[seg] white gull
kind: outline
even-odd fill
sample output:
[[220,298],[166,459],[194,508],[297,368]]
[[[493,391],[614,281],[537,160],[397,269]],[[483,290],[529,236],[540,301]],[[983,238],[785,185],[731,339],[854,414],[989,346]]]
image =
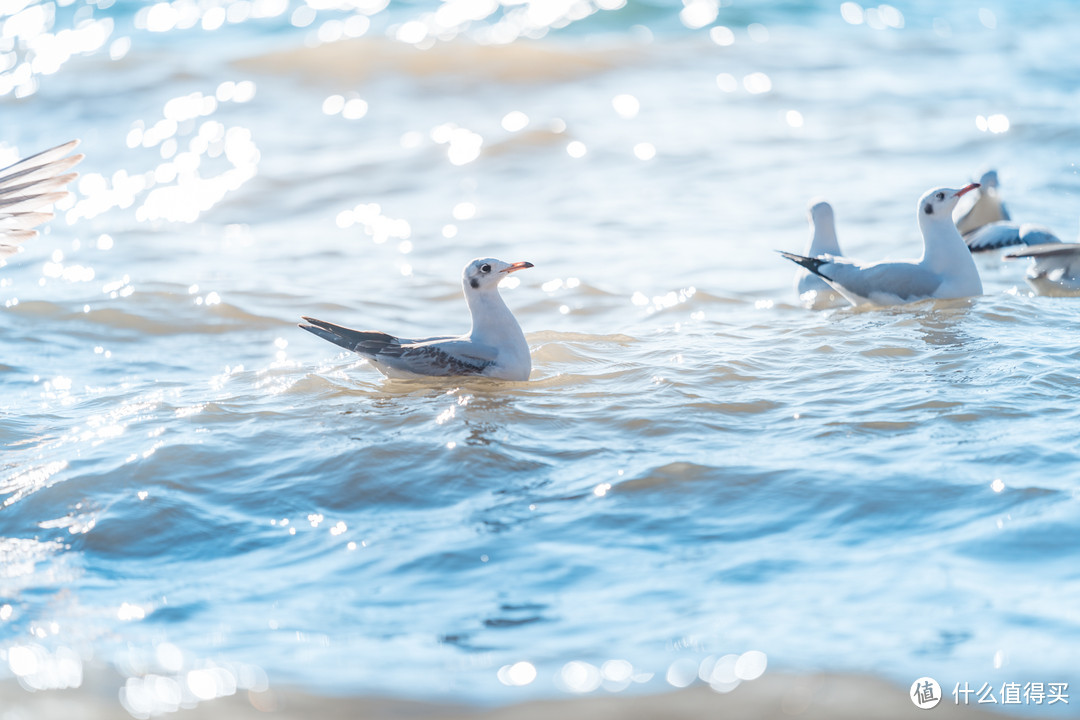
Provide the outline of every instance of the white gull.
[[809,257],[786,252],[780,254],[822,278],[853,305],[865,304],[892,305],[927,299],[963,298],[982,294],[982,283],[972,256],[952,220],[951,213],[960,197],[979,186],[974,183],[960,189],[937,188],[928,192],[918,201],[918,221],[924,244],[924,254],[916,260],[869,263],[830,256]]
[[[816,257],[827,255],[837,258],[842,255],[837,237],[833,207],[825,200],[812,200],[808,208],[808,219],[811,231],[811,235],[804,254],[809,257]],[[801,305],[809,309],[822,309],[847,304],[846,299],[836,291],[823,279],[803,266],[795,270],[794,286]]]
[[359,331],[308,317],[302,318],[309,324],[300,324],[301,328],[365,357],[381,372],[388,377],[443,376],[477,375],[505,380],[528,381],[531,370],[531,358],[528,345],[518,322],[499,294],[498,283],[510,273],[534,266],[527,262],[508,263],[491,257],[472,260],[464,269],[462,282],[465,297],[472,317],[472,328],[469,333],[459,336],[440,336],[421,339],[406,339],[375,331]]
[[26,158],[0,170],[0,259],[19,252],[21,244],[37,235],[35,228],[53,217],[48,207],[67,196],[65,186],[77,177],[77,173],[65,172],[83,159],[83,155],[68,155],[79,144],[78,139]]

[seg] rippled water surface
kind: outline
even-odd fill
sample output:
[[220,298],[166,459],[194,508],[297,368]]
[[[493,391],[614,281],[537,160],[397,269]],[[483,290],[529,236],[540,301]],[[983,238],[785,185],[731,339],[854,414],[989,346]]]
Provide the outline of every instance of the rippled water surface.
[[[327,691],[498,703],[589,690],[660,689],[701,677],[729,690],[712,661],[727,654],[795,673],[823,669],[875,673],[905,686],[921,674],[954,683],[1077,682],[1080,520],[1079,301],[1031,295],[1020,264],[980,257],[984,297],[893,308],[806,312],[795,303],[791,266],[772,250],[804,248],[809,198],[831,199],[846,252],[866,258],[917,256],[916,198],[930,186],[959,186],[984,167],[997,167],[1013,215],[1074,238],[1078,222],[1079,9],[1072,3],[896,4],[743,2],[468,3],[126,2],[76,3],[0,3],[0,162],[82,137],[82,176],[46,232],[0,270],[0,657],[30,688],[66,683],[64,671],[93,658],[135,679],[226,667],[240,686],[271,682]],[[295,327],[301,314],[413,336],[466,331],[460,269],[477,255],[536,264],[502,292],[526,331],[535,365],[530,382],[384,380],[369,364]],[[168,709],[168,699],[132,687],[124,705],[136,715]],[[197,700],[226,691],[210,675],[185,676]]]

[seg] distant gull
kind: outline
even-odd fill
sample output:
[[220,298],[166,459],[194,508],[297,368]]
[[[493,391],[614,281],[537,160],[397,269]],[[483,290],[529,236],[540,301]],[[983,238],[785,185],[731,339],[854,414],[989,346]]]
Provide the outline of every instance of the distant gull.
[[976,182],[959,190],[942,188],[929,191],[919,201],[917,210],[919,226],[924,242],[924,253],[918,260],[869,263],[826,255],[810,257],[784,252],[779,253],[821,277],[853,305],[868,303],[883,305],[907,303],[925,299],[961,298],[982,294],[982,285],[977,268],[952,219],[951,213],[960,197],[978,187]]
[[979,181],[980,189],[972,195],[973,201],[966,210],[957,213],[957,227],[972,252],[982,252],[1021,244],[1032,245],[1061,242],[1059,238],[1049,229],[1039,225],[1013,221],[999,194],[999,180],[996,170],[989,170],[983,173]]
[[957,228],[961,235],[966,236],[981,227],[995,222],[1012,220],[1010,215],[999,195],[999,178],[996,170],[991,169],[984,172],[978,181],[978,190],[968,197],[970,201],[965,208],[958,203],[958,210],[955,214]]
[[37,235],[35,227],[53,218],[52,212],[42,210],[67,196],[64,187],[77,177],[77,173],[67,171],[83,159],[83,154],[68,155],[79,143],[78,139],[21,160],[0,170],[0,259],[18,252],[21,244]]
[[533,267],[529,262],[508,263],[492,258],[482,258],[471,261],[463,271],[463,289],[472,318],[472,330],[462,336],[441,336],[415,340],[401,338],[377,331],[359,331],[308,317],[299,327],[365,357],[381,372],[388,377],[443,376],[477,375],[506,380],[528,381],[531,370],[531,358],[529,348],[519,324],[499,294],[498,283],[512,272]]
[[[808,209],[808,220],[812,231],[804,256],[815,257],[827,255],[837,259],[842,255],[837,238],[833,208],[829,203],[823,200],[813,200]],[[797,295],[801,304],[808,309],[822,309],[847,304],[846,299],[832,288],[820,277],[804,267],[800,267],[795,270],[794,283]]]
[[1039,295],[1056,296],[1073,296],[1080,295],[1080,243],[1052,243],[1050,244],[1036,245],[1004,255],[1005,259],[1031,258],[1032,263],[1026,274],[1026,281]]

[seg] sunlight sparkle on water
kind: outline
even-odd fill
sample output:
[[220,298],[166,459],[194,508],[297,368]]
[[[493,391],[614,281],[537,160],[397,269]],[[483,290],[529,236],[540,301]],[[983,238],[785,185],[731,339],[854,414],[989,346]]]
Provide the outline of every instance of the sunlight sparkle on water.
[[698,668],[698,678],[709,685],[715,691],[725,693],[735,689],[741,682],[736,672],[736,666],[739,660],[739,656],[734,654],[728,654],[720,657],[710,655],[702,660]]
[[720,46],[729,46],[735,43],[735,36],[732,30],[725,26],[718,25],[710,29],[709,34],[713,42]]
[[[215,120],[208,120],[196,126],[188,121],[214,114],[224,102],[245,103],[254,97],[255,85],[250,81],[220,83],[212,95],[195,92],[173,98],[164,104],[161,119],[148,126],[141,119],[132,124],[127,136],[127,147],[134,149],[159,147],[159,155],[166,160],[151,171],[132,174],[123,169],[116,171],[109,180],[98,173],[89,173],[80,178],[78,188],[82,198],[65,214],[69,224],[83,218],[93,218],[115,207],[130,208],[140,194],[148,191],[143,203],[136,211],[136,219],[142,221],[166,220],[192,223],[205,211],[255,176],[260,154],[247,128],[226,126]],[[219,157],[232,166],[215,174],[211,166],[220,162]],[[180,147],[181,136],[191,135],[185,150]]]
[[524,686],[533,682],[537,676],[537,671],[535,667],[532,663],[525,661],[520,661],[511,665],[502,666],[497,673],[498,680],[505,685],[512,686]]
[[771,80],[767,74],[760,72],[756,72],[743,77],[743,87],[751,94],[761,94],[769,92],[772,88],[772,84]]
[[337,215],[336,223],[339,228],[346,229],[358,224],[362,226],[366,235],[370,236],[376,244],[381,244],[392,238],[402,240],[408,239],[411,235],[411,226],[408,221],[383,215],[379,203],[362,203],[349,210],[342,211]]
[[587,693],[597,689],[603,680],[599,668],[589,663],[581,661],[572,661],[565,664],[560,671],[556,681],[565,690],[575,693]]
[[344,106],[341,112],[343,118],[352,120],[364,118],[368,111],[368,103],[364,100],[360,98],[351,98],[345,102]]
[[146,611],[141,606],[123,602],[117,612],[117,619],[124,621],[135,621],[145,619],[146,615]]
[[724,92],[730,93],[736,91],[738,87],[738,83],[735,77],[728,73],[721,73],[716,76],[716,82],[719,89]]
[[640,102],[635,96],[628,94],[621,94],[615,96],[612,100],[612,105],[616,113],[621,117],[627,119],[632,119],[638,115],[640,108]]
[[685,688],[692,684],[698,676],[698,663],[688,658],[681,658],[676,660],[668,667],[665,678],[668,683],[674,687],[679,688]]
[[1002,134],[1008,131],[1010,127],[1010,122],[1007,116],[1003,114],[994,114],[987,117],[982,115],[978,115],[975,120],[976,127],[983,132],[989,132],[993,134]]
[[574,140],[567,144],[566,150],[570,157],[577,159],[584,157],[587,152],[587,147],[583,142]]
[[615,683],[620,683],[629,682],[632,678],[634,674],[632,664],[626,660],[618,659],[614,659],[603,662],[600,669],[604,679]]
[[525,128],[529,122],[529,118],[524,112],[514,110],[508,113],[501,119],[501,126],[508,132],[517,132]]
[[322,112],[327,115],[335,115],[341,112],[345,105],[345,100],[344,96],[337,94],[329,96],[325,99],[322,105]]
[[477,208],[475,204],[470,202],[461,202],[454,206],[452,213],[455,220],[461,221],[471,219],[475,217],[477,212]]
[[847,22],[854,25],[862,24],[864,21],[864,14],[863,9],[858,3],[852,2],[843,2],[840,7],[841,17]]
[[14,646],[8,649],[8,664],[11,671],[19,680],[22,685],[31,691],[76,688],[82,686],[83,676],[83,665],[81,657],[74,651],[66,647],[59,647],[53,652],[35,644]]
[[656,147],[651,143],[643,142],[635,145],[633,149],[634,155],[640,160],[645,161],[652,160],[656,155]]
[[679,14],[680,21],[687,27],[691,29],[703,28],[717,19],[719,8],[719,0],[683,0],[684,7]]

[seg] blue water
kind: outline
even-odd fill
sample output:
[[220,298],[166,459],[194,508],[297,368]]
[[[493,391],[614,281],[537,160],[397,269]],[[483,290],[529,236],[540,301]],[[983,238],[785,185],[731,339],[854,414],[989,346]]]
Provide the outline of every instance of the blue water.
[[[298,3],[28,5],[20,20],[0,16],[0,161],[81,137],[82,177],[44,234],[0,270],[0,660],[0,671],[30,687],[63,686],[62,658],[109,665],[132,679],[227,667],[238,685],[299,686],[317,692],[501,703],[577,692],[658,691],[689,683],[724,655],[767,656],[768,672],[849,671],[879,675],[903,687],[927,674],[943,685],[1079,681],[1075,649],[1080,643],[1078,301],[1032,295],[1021,264],[980,257],[984,297],[895,308],[806,312],[795,302],[791,266],[772,251],[804,247],[806,202],[819,195],[833,202],[844,251],[868,259],[918,255],[914,202],[930,186],[960,186],[985,167],[997,167],[1012,215],[1074,238],[1080,206],[1078,5],[1070,2],[878,6],[736,1],[718,8],[661,2],[577,6],[456,6],[480,19],[439,30],[429,2],[317,10]],[[530,383],[385,381],[370,365],[294,327],[301,314],[414,336],[467,330],[459,269],[477,255],[534,262],[503,295],[527,332],[535,366]],[[167,697],[126,704],[135,713],[168,710]],[[49,55],[48,35],[78,52]]]

